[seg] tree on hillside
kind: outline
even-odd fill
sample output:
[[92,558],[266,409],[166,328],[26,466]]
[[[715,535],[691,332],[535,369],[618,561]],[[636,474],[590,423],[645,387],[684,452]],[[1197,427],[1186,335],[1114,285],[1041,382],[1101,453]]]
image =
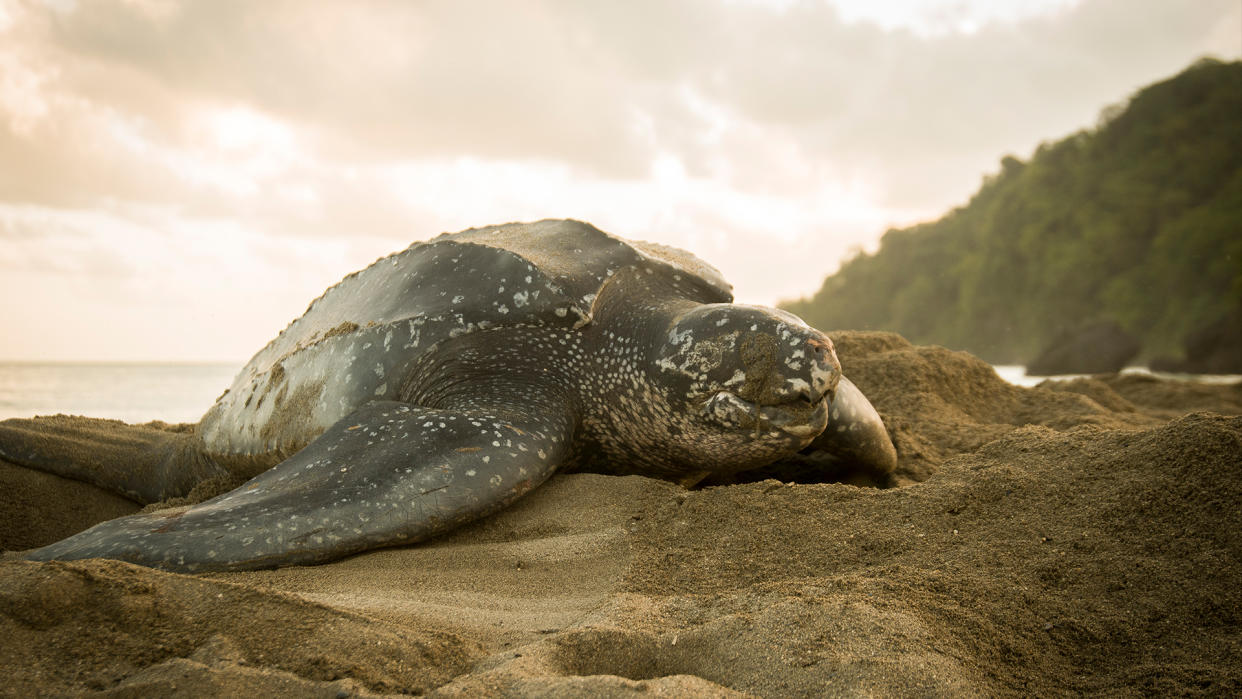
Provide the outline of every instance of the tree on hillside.
[[811,298],[784,305],[820,328],[894,329],[913,340],[969,350],[994,362],[1023,363],[1053,336],[1088,321],[1113,320],[1141,341],[1146,356],[1178,353],[1186,336],[1229,317],[1242,317],[1242,117],[1242,63],[1202,59],[1177,76],[1142,89],[1124,105],[1105,108],[1096,127],[1039,147],[1028,163],[1005,155],[999,172],[986,178],[969,203],[936,221],[886,233],[876,254],[860,254],[845,263]]

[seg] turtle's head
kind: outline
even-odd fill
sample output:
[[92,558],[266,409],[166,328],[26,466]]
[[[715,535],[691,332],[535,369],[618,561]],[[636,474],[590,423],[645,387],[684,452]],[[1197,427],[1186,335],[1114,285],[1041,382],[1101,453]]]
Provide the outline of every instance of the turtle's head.
[[691,415],[692,427],[683,438],[694,442],[681,450],[701,454],[701,462],[721,471],[737,471],[763,465],[791,455],[810,444],[825,428],[829,419],[829,407],[842,374],[831,340],[790,313],[770,308],[730,304],[705,304],[675,316],[656,360],[662,384],[674,387],[670,400],[684,403],[686,414]]

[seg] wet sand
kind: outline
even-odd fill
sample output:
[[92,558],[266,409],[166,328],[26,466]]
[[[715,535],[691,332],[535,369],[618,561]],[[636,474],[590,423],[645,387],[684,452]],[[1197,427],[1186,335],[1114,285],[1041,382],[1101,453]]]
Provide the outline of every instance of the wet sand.
[[[444,696],[694,695],[699,696],[1166,694],[1229,695],[1242,691],[1242,532],[1242,389],[1112,375],[1019,389],[971,355],[911,345],[890,333],[838,333],[834,335],[847,374],[876,404],[897,444],[901,487],[884,491],[837,484],[761,482],[692,490],[649,478],[575,474],[558,476],[507,511],[425,545],[372,552],[332,564],[247,573],[180,576],[116,562],[32,563],[7,554],[0,564],[0,660],[12,694],[100,692],[108,696],[292,693],[314,697],[424,692]],[[139,507],[86,485],[0,463],[0,544],[11,551],[40,545]]]

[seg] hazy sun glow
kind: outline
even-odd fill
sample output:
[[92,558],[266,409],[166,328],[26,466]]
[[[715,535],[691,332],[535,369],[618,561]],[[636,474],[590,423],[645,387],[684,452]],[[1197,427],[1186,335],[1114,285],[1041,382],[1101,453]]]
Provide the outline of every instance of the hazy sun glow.
[[1080,0],[1043,0],[1037,3],[1026,0],[940,0],[936,1],[918,0],[829,0],[845,22],[871,22],[887,30],[906,29],[922,36],[934,36],[952,33],[973,34],[989,23],[1013,23],[1032,18],[1053,16],[1078,4]]
[[203,116],[217,148],[226,151],[252,151],[271,152],[288,151],[295,146],[293,137],[289,129],[278,121],[242,106],[235,106],[230,108],[204,110]]

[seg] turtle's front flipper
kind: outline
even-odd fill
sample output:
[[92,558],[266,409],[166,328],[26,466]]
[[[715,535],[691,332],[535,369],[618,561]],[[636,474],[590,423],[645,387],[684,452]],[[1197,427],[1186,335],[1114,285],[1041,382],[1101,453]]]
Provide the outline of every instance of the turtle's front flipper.
[[148,503],[186,494],[198,483],[209,478],[226,475],[226,470],[212,461],[202,450],[200,442],[191,431],[175,431],[111,420],[61,415],[29,418],[17,418],[0,421],[0,458],[21,466],[86,482],[143,503]]
[[107,522],[27,555],[36,560],[104,557],[178,571],[240,570],[322,562],[368,549],[417,541],[447,530],[501,508],[547,479],[566,455],[573,425],[572,416],[533,411],[520,418],[515,411],[460,411],[429,409],[396,402],[375,402],[355,411],[287,460],[232,491],[189,508],[129,516]]
[[878,413],[861,391],[850,381],[842,375],[829,408],[829,422],[824,430],[803,453],[813,455],[820,454],[842,472],[844,480],[883,486],[892,485],[897,461],[896,451],[889,435]]

